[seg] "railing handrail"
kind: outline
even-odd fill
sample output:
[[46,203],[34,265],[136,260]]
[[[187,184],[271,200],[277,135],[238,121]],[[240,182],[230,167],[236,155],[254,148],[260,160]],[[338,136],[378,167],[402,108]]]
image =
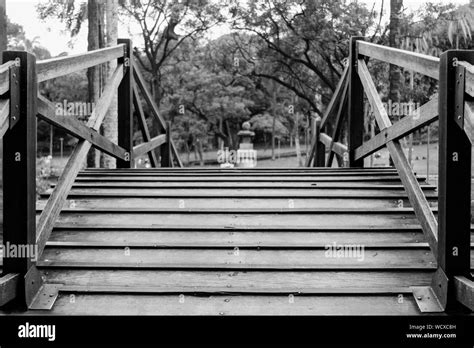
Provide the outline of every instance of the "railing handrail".
[[[37,259],[41,258],[44,249],[76,178],[83,165],[92,146],[117,159],[117,168],[133,168],[134,157],[148,153],[154,166],[157,166],[156,156],[150,152],[161,149],[161,167],[173,166],[175,160],[181,168],[182,164],[171,138],[171,126],[159,114],[158,109],[147,89],[146,83],[137,70],[133,72],[135,64],[131,55],[132,43],[127,39],[120,39],[118,45],[71,56],[59,57],[36,62],[36,57],[24,51],[5,51],[2,56],[9,61],[0,66],[0,139],[5,133],[4,152],[4,240],[18,244],[36,244]],[[73,118],[56,115],[54,104],[38,93],[38,83],[115,60],[117,65],[106,84],[86,124]],[[64,130],[79,140],[36,223],[36,125],[37,117]],[[30,306],[42,283],[41,277],[34,261],[24,258],[11,259],[4,258],[4,273],[16,275],[1,279],[9,284],[1,284],[9,289],[9,293],[1,295],[0,304],[10,300],[17,296],[23,305]],[[100,128],[111,103],[117,101],[118,144],[100,134]],[[151,139],[145,120],[145,116],[135,84],[139,85],[152,112],[162,127],[162,133]],[[145,143],[133,147],[133,111],[138,114],[138,123],[145,134]],[[19,278],[25,278],[22,290],[16,286]],[[138,82],[136,76],[141,78]]]
[[396,48],[389,47],[360,40],[357,40],[357,50],[358,54],[402,67],[406,69],[420,73],[438,80],[439,78],[439,64],[440,60],[439,58],[419,53]]
[[[363,166],[363,159],[383,147],[387,147],[423,231],[425,238],[438,262],[438,268],[429,287],[438,311],[443,311],[457,301],[473,310],[474,285],[470,271],[470,222],[471,154],[474,139],[474,51],[451,50],[443,53],[440,58],[366,42],[363,37],[353,37],[350,42],[349,101],[349,144],[348,148],[351,166]],[[370,57],[439,80],[439,93],[415,111],[417,117],[406,117],[393,124],[386,111],[367,66],[367,60]],[[440,122],[439,131],[440,136],[439,153],[438,219],[437,221],[404,153],[399,140],[418,129],[437,120]],[[363,142],[364,122],[363,114],[364,92],[373,109],[376,123],[381,131],[367,141]],[[318,148],[318,142],[329,144],[329,140],[335,141],[319,131],[316,126],[314,148]],[[328,109],[335,109],[335,103],[339,102],[339,110],[345,101],[335,92]],[[314,165],[324,165],[320,158],[314,158]],[[413,292],[418,302],[417,291],[426,291],[413,288]],[[330,154],[338,152],[333,148],[329,148]],[[310,155],[318,156],[313,150]],[[448,287],[448,280],[454,285]],[[312,156],[306,164],[311,164]],[[324,152],[319,156],[326,157]]]
[[67,56],[59,57],[43,60],[37,62],[37,68],[38,82],[42,82],[48,80],[66,75],[111,61],[117,59],[124,57],[126,46],[125,44],[118,44],[118,45],[90,51],[78,54]]

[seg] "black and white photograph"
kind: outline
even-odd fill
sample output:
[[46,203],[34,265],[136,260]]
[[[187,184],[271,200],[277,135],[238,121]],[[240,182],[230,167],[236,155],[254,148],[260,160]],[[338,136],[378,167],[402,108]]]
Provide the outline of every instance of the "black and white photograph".
[[135,343],[204,345],[245,344],[350,344],[463,345],[474,345],[474,218],[472,148],[474,141],[474,0],[0,0],[0,345]]

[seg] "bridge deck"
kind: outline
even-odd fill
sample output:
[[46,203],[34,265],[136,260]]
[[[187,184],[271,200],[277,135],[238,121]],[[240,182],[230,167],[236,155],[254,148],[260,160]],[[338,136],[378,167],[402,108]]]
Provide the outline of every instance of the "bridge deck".
[[[429,285],[437,263],[424,237],[396,171],[390,168],[343,169],[305,169],[285,169],[225,170],[203,169],[87,170],[78,176],[41,258],[37,264],[47,283],[61,284],[59,298],[51,311],[28,311],[34,314],[103,314],[171,315],[190,314],[215,315],[249,314],[282,315],[341,315],[345,314],[412,315],[421,314],[412,295],[411,287]],[[436,189],[418,178],[433,210],[437,210]],[[352,252],[340,253],[341,246],[353,246]],[[45,202],[41,200],[38,204],[38,217]]]

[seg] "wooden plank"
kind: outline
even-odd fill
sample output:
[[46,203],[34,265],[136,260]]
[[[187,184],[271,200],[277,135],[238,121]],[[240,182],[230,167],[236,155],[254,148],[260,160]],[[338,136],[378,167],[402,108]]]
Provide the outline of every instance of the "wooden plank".
[[[187,188],[173,187],[151,188],[135,188],[131,187],[125,188],[118,187],[78,188],[72,188],[69,194],[69,198],[82,197],[96,197],[100,196],[115,197],[155,197],[159,196],[174,197],[188,197],[192,196],[205,198],[211,196],[218,197],[216,196],[226,195],[230,197],[262,197],[277,196],[286,197],[289,199],[306,196],[311,197],[340,197],[346,195],[353,197],[362,196],[387,197],[385,196],[399,197],[405,195],[405,188],[401,185],[391,185],[395,189],[387,188],[382,189],[362,187],[320,187],[309,190],[305,186],[289,188],[268,188],[253,192],[254,188],[251,190],[245,187],[241,188],[221,188],[217,187],[211,188],[193,187]],[[425,194],[429,194],[432,197],[437,197],[434,187],[422,188]],[[43,195],[44,198],[49,195]]]
[[358,43],[363,41],[365,37],[351,37],[350,42],[349,63],[349,88],[348,111],[348,138],[349,160],[349,167],[364,167],[364,161],[360,159],[356,160],[354,157],[355,149],[363,144],[364,126],[364,96],[363,87],[358,76],[358,60],[359,56],[358,47]]
[[155,137],[144,143],[138,145],[133,148],[134,157],[138,157],[143,155],[144,154],[148,153],[152,153],[155,148],[162,146],[166,142],[167,138],[166,134],[162,134]]
[[48,281],[72,286],[83,287],[103,285],[105,288],[120,287],[127,293],[126,287],[134,289],[140,288],[153,287],[155,292],[163,291],[182,293],[206,291],[219,292],[234,292],[291,293],[296,292],[313,293],[326,290],[328,293],[349,291],[368,292],[372,289],[397,289],[405,292],[407,288],[414,285],[421,286],[430,285],[432,271],[408,271],[404,272],[382,271],[311,271],[289,272],[276,271],[272,272],[252,271],[245,272],[233,271],[204,271],[198,270],[188,271],[184,270],[164,271],[147,270],[131,271],[117,270],[113,272],[106,270],[60,270],[50,269],[47,273]]
[[[149,142],[151,139],[150,133],[147,125],[145,115],[140,99],[135,82],[133,85],[133,100],[134,106],[137,116],[138,122],[142,135],[144,142]],[[158,161],[156,155],[154,151],[150,151],[148,154],[151,166],[156,168],[158,165]]]
[[0,277],[0,306],[2,306],[14,299],[15,299],[20,292],[20,285],[21,275],[18,273],[10,273]]
[[435,79],[439,79],[439,66],[440,58],[429,56],[423,54],[375,44],[368,42],[358,41],[357,46],[359,54],[392,64],[397,65],[407,70],[417,72]]
[[[445,274],[449,281],[453,281],[453,277],[458,276],[469,277],[472,259],[470,244],[471,210],[471,161],[472,145],[463,128],[463,119],[458,110],[464,106],[467,98],[463,87],[461,70],[453,63],[460,61],[474,62],[474,56],[472,51],[464,50],[446,51],[441,55],[439,93],[439,211],[439,227],[438,231],[439,247],[438,261],[441,269]],[[446,309],[455,308],[457,300],[454,292],[448,290]]]
[[166,129],[166,123],[160,114],[158,110],[159,110],[151,94],[148,90],[147,85],[140,71],[140,68],[136,64],[132,58],[132,64],[134,65],[133,72],[136,84],[137,84],[146,102],[150,107],[152,115],[156,118],[160,126],[163,130]]
[[244,178],[249,177],[267,177],[271,175],[282,177],[312,177],[316,178],[321,177],[336,176],[340,177],[351,176],[389,176],[398,174],[396,169],[384,170],[382,166],[380,171],[376,170],[365,170],[361,172],[353,171],[332,171],[310,172],[284,171],[276,171],[264,172],[260,171],[234,172],[207,171],[199,171],[195,172],[187,170],[179,170],[162,171],[133,169],[133,171],[113,170],[106,170],[96,171],[84,170],[79,173],[78,177],[98,178],[107,177],[123,177],[133,179],[137,177],[171,177],[201,177],[212,178],[224,176],[229,177],[240,177]]
[[9,128],[10,110],[10,103],[9,99],[2,99],[4,100],[0,100],[0,139],[4,136],[6,132]]
[[115,144],[95,130],[87,126],[80,121],[72,117],[64,116],[55,116],[55,106],[48,100],[42,96],[38,96],[38,117],[53,125],[62,129],[81,140],[85,140],[91,143],[96,148],[116,158],[125,159],[127,155],[127,150]]
[[[19,70],[21,86],[17,86],[20,101],[19,118],[15,126],[6,133],[3,139],[3,242],[19,246],[34,246],[36,239],[35,222],[36,178],[36,118],[37,102],[36,60],[34,55],[23,51],[4,51],[3,56],[3,61],[19,59],[21,64]],[[3,269],[4,273],[19,273],[23,277],[34,265],[32,258],[26,257],[11,257],[4,258]],[[20,296],[20,302],[25,302],[25,294],[31,287],[28,283]]]
[[[342,207],[349,208],[387,208],[410,207],[409,201],[406,197],[391,197],[387,198],[370,196],[343,197],[341,198],[337,197],[333,198],[321,195],[319,198],[307,197],[290,197],[288,198],[276,196],[264,197],[224,197],[214,196],[192,197],[152,197],[148,198],[126,197],[106,197],[100,196],[84,198],[80,197],[71,198],[65,203],[65,207],[81,209],[108,208],[116,207],[127,208],[136,208],[159,207],[165,209],[181,207],[189,209],[195,209],[199,208],[210,209],[258,209],[262,207],[266,207],[270,209],[285,209],[292,207],[296,209],[305,208],[311,209],[328,208],[338,208]],[[437,207],[437,197],[430,197],[429,202],[432,207]],[[37,201],[37,209],[43,209],[46,201]]]
[[10,60],[0,66],[0,95],[2,95],[9,91],[10,87],[10,67],[15,64],[15,60]]
[[[343,91],[336,116],[335,125],[333,131],[331,143],[329,147],[329,151],[328,158],[326,163],[326,167],[331,167],[334,157],[335,152],[334,145],[337,139],[339,139],[342,128],[344,112],[346,107],[347,101],[347,95],[349,84],[347,81],[344,86]],[[341,153],[340,156],[344,157],[344,152],[341,156]]]
[[352,315],[356,314],[361,315],[421,315],[413,296],[405,296],[403,303],[399,303],[398,294],[363,296],[359,295],[347,296],[299,296],[295,294],[293,301],[289,301],[289,295],[271,296],[233,296],[227,295],[197,296],[186,296],[184,302],[180,303],[179,294],[164,296],[149,295],[89,294],[75,294],[75,302],[71,305],[69,293],[60,294],[52,310],[46,313],[58,315],[213,315],[217,316],[238,315],[293,315],[297,316],[308,315]]
[[346,228],[360,226],[376,228],[387,225],[394,225],[400,228],[406,226],[419,226],[418,218],[411,212],[396,212],[388,214],[389,211],[372,212],[363,214],[359,211],[349,212],[302,212],[298,213],[266,212],[237,212],[230,214],[226,212],[207,212],[191,211],[183,209],[183,211],[169,212],[152,211],[146,212],[86,212],[77,213],[64,211],[57,220],[58,225],[65,226],[79,225],[85,227],[119,226],[132,228],[137,225],[149,226],[160,225],[170,227],[174,226],[182,228],[188,228],[196,225],[200,225],[212,228],[223,226],[230,228],[239,227],[254,228],[258,226],[269,228],[288,225],[288,219],[291,218],[293,228],[316,226],[323,228]]
[[[412,170],[412,169],[405,156],[402,148],[398,140],[394,140],[387,143],[387,147],[394,163],[399,173],[400,178],[407,191],[408,196],[422,227],[433,253],[437,254],[438,242],[437,234],[438,224]],[[367,67],[363,60],[359,60],[358,65],[360,79],[363,85],[369,101],[374,111],[375,117],[379,127],[381,130],[391,127],[391,122],[378,94]]]
[[133,47],[131,39],[118,39],[118,45],[123,44],[125,51],[124,55],[118,59],[118,64],[123,64],[124,70],[124,75],[117,92],[118,105],[117,112],[118,122],[117,126],[118,138],[118,145],[126,150],[128,156],[124,159],[118,160],[116,166],[119,168],[134,168],[133,143],[133,135],[134,131],[133,122],[133,87],[134,83],[133,76],[132,51]]
[[472,144],[474,144],[474,102],[470,101],[466,101],[464,104],[464,130]]
[[343,156],[346,151],[347,153],[348,149],[349,148],[345,145],[339,142],[333,142],[332,138],[328,135],[325,133],[320,133],[320,140],[326,147],[330,147],[332,143],[332,151],[339,155],[339,156]]
[[460,67],[461,66],[465,67],[465,92],[470,95],[474,97],[474,66],[469,63],[465,61],[459,61],[458,63]]
[[277,248],[322,248],[336,241],[341,244],[363,245],[367,247],[394,248],[399,247],[412,248],[427,247],[421,230],[417,232],[400,230],[385,232],[377,231],[373,232],[369,230],[365,231],[351,232],[335,231],[299,232],[298,230],[277,232],[273,231],[184,231],[144,231],[122,230],[102,230],[98,229],[82,230],[71,230],[63,229],[53,231],[47,246],[52,247],[119,247],[162,248],[170,247],[205,248],[254,247]]
[[349,65],[347,65],[344,69],[340,79],[338,83],[328,106],[322,118],[321,123],[321,127],[322,129],[325,125],[328,119],[333,113],[335,109],[339,102],[343,89],[345,85],[348,81],[349,69]]
[[[195,183],[216,182],[214,183],[231,182],[247,182],[251,183],[272,182],[284,182],[291,183],[304,182],[308,183],[329,182],[346,182],[375,181],[379,182],[390,181],[399,181],[398,177],[392,174],[383,176],[375,175],[368,175],[362,176],[356,175],[350,176],[348,175],[339,177],[335,176],[300,177],[282,176],[277,175],[271,176],[234,176],[230,175],[222,176],[200,176],[196,177],[190,176],[165,176],[157,177],[153,175],[147,176],[136,176],[131,178],[126,176],[111,176],[91,177],[81,176],[77,178],[76,183],[96,183],[119,182],[125,182],[134,184],[144,182],[181,182],[185,183],[190,182]],[[424,181],[425,177],[419,176],[417,180]],[[140,150],[140,153],[145,153],[145,150]]]
[[[146,86],[147,86],[145,81],[137,65],[133,61],[134,67],[133,71],[134,73],[135,81],[138,85],[138,86],[142,93],[146,102],[147,102],[150,107],[152,114],[157,120],[163,131],[166,129],[166,123],[160,114],[158,110],[159,110],[151,95]],[[176,161],[177,161],[178,167],[183,167],[183,164],[179,156],[179,154],[173,142],[171,142],[171,151]]]
[[406,136],[416,130],[437,120],[438,118],[438,96],[436,95],[428,102],[413,112],[417,117],[407,116],[391,126],[382,130],[373,138],[366,142],[355,150],[355,159],[362,159],[384,147],[387,142],[399,139]]
[[[214,190],[227,188],[244,189],[296,189],[296,188],[312,190],[322,188],[331,189],[348,188],[346,189],[356,188],[389,189],[393,186],[400,186],[400,178],[394,178],[390,180],[375,181],[375,180],[346,181],[339,183],[332,181],[306,182],[236,182],[202,182],[198,183],[190,182],[105,182],[88,182],[84,183],[76,182],[73,185],[74,188],[81,189],[90,188],[88,189],[101,188],[133,188],[137,189],[168,188],[194,188],[196,189],[205,188]],[[428,189],[433,188],[432,185],[424,185]]]
[[456,294],[455,295],[457,300],[472,311],[474,311],[474,285],[473,281],[465,277],[455,276],[454,279],[454,286]]
[[98,65],[124,56],[124,45],[120,44],[116,46],[109,47],[74,55],[54,58],[38,61],[37,66],[38,78],[38,82],[41,82],[66,75]]
[[[69,192],[79,171],[80,171],[83,163],[91,147],[91,143],[84,140],[80,140],[65,167],[56,187],[52,193],[36,225],[37,236],[36,240],[40,254],[46,243],[53,228],[55,222],[60,213]],[[117,88],[123,76],[123,66],[119,64],[106,86],[103,93],[91,115],[86,125],[94,130],[98,130],[103,120]]]
[[354,252],[353,257],[327,257],[325,249],[299,250],[275,250],[219,249],[178,249],[96,248],[92,249],[84,248],[63,248],[49,247],[44,250],[42,259],[38,263],[38,267],[85,268],[121,268],[144,269],[148,268],[159,269],[187,268],[200,269],[273,269],[277,270],[306,269],[322,270],[365,269],[379,270],[388,269],[406,270],[415,269],[431,270],[436,268],[436,261],[431,253],[427,253],[425,248],[417,249],[366,249],[362,255]]
[[166,130],[165,141],[163,145],[160,150],[161,150],[161,167],[173,167],[173,160],[171,148],[171,123],[168,121],[166,124]]
[[[230,199],[239,198],[291,199],[305,198],[303,199],[317,198],[362,199],[372,198],[389,199],[406,199],[407,196],[403,189],[387,190],[375,190],[377,189],[357,190],[340,189],[332,190],[303,190],[277,189],[257,191],[251,191],[235,189],[222,189],[222,193],[219,191],[203,189],[168,189],[158,190],[140,190],[134,191],[128,190],[122,191],[115,189],[94,189],[88,190],[72,189],[68,196],[71,200],[100,199],[117,199],[122,198],[126,199],[143,198],[173,198],[177,199],[186,198],[202,198],[220,198],[224,196]],[[438,197],[434,189],[424,191],[426,198],[437,202]],[[49,193],[43,193],[39,196],[43,199],[49,198]],[[36,203],[45,205],[42,200]]]
[[392,167],[378,166],[376,167],[352,168],[348,167],[342,168],[320,168],[302,167],[298,168],[278,167],[258,167],[249,169],[241,168],[236,168],[228,169],[212,167],[196,167],[174,168],[134,168],[133,170],[127,169],[113,169],[113,170],[101,168],[86,168],[81,172],[88,173],[108,173],[112,172],[117,173],[140,173],[144,172],[151,173],[197,173],[231,173],[235,174],[256,173],[304,173],[345,173],[349,172],[358,173],[362,173],[374,171],[377,172],[397,171]]

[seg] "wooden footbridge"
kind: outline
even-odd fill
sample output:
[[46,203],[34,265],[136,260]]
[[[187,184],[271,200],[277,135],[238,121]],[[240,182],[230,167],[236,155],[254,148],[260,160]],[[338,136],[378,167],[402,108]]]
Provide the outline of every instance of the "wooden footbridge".
[[[314,122],[312,149],[305,168],[287,169],[183,169],[171,137],[169,124],[163,121],[130,54],[131,42],[122,39],[118,46],[77,55],[36,62],[35,57],[25,52],[4,52],[0,73],[0,122],[4,145],[4,214],[3,237],[4,250],[0,288],[1,313],[51,314],[214,315],[254,314],[277,315],[414,315],[428,313],[470,313],[473,307],[470,200],[471,174],[471,150],[474,86],[474,51],[448,51],[438,58],[372,44],[358,37],[351,39],[349,62],[324,117]],[[55,114],[53,104],[38,94],[38,83],[113,60],[119,62],[87,124]],[[405,117],[392,126],[369,72],[369,58],[388,62],[439,80],[439,93],[417,111],[418,117]],[[37,117],[61,128],[80,139],[53,191],[36,200],[35,168]],[[439,187],[430,184],[413,173],[398,140],[421,127],[435,121],[439,122]],[[98,132],[107,109],[118,89],[118,144],[113,143]],[[118,169],[84,169],[84,161],[91,146],[117,158]],[[374,111],[380,133],[364,143],[364,93]],[[364,158],[387,146],[395,168],[364,168]],[[146,126],[142,100],[148,103],[151,114],[161,125],[161,134],[152,138]],[[133,169],[133,158],[148,153],[153,169]],[[37,257],[10,253],[12,247],[37,245]],[[138,122],[145,143],[132,144],[133,122]],[[348,116],[348,145],[340,141],[344,116]],[[332,167],[334,159],[349,166]],[[161,156],[155,156],[155,148],[160,147]]]

